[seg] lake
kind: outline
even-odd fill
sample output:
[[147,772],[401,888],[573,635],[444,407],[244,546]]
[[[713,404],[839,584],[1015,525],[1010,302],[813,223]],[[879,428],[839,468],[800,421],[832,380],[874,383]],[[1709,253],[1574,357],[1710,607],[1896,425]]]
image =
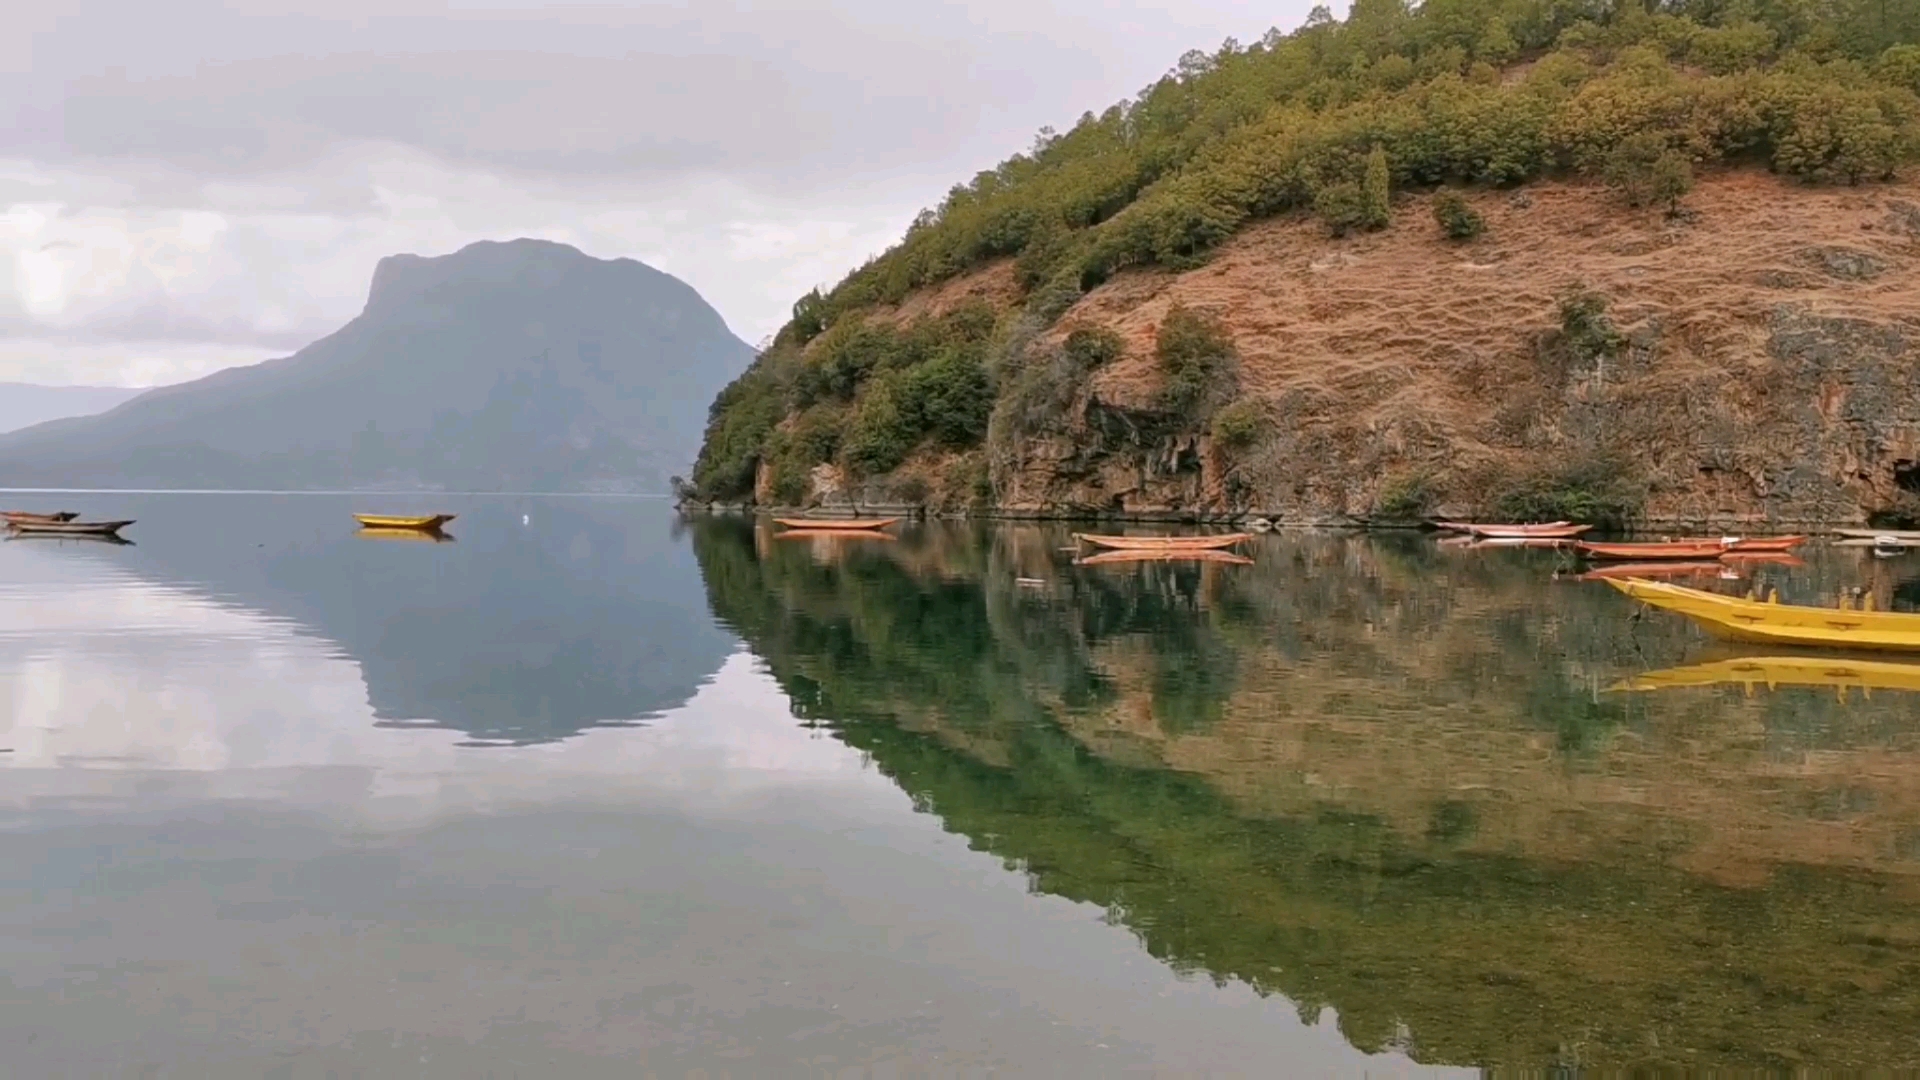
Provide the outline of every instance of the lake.
[[[1920,721],[1920,679],[1828,660],[1768,665],[1586,579],[1553,550],[1451,550],[1420,534],[1274,533],[1247,546],[1254,565],[1075,565],[1068,526],[913,523],[891,540],[784,540],[744,519],[679,520],[661,500],[490,496],[427,498],[458,515],[444,544],[356,536],[349,512],[422,508],[417,496],[94,494],[6,497],[14,505],[137,519],[126,546],[38,539],[0,543],[0,1030],[14,1075],[340,1076],[1467,1075],[1613,1068],[1846,1068],[1920,1065]],[[1854,585],[1901,609],[1920,601],[1920,560],[1815,546],[1803,563],[1707,571],[1695,584],[1828,603]]]

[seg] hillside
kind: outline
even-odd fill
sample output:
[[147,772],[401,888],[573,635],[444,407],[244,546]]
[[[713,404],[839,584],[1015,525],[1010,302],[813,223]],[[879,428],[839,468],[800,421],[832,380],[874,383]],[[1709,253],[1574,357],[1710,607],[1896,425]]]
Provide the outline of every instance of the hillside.
[[770,350],[718,399],[695,476],[695,500],[783,505],[851,501],[1034,514],[1255,515],[1300,522],[1406,521],[1437,511],[1626,522],[1908,520],[1920,517],[1920,393],[1902,361],[1919,321],[1920,188],[1901,174],[1920,149],[1920,13],[1829,4],[1812,23],[1781,7],[1595,7],[1514,0],[1459,0],[1451,4],[1360,4],[1344,23],[1317,16],[1295,32],[1188,56],[1161,83],[959,187],[893,248],[828,292],[804,296]]
[[0,486],[263,488],[427,487],[478,490],[666,490],[668,476],[684,468],[698,444],[700,412],[715,392],[747,365],[752,351],[730,334],[719,315],[685,283],[630,259],[599,260],[559,243],[517,240],[474,244],[445,257],[392,256],[377,265],[364,311],[342,329],[287,357],[148,392],[99,416],[56,421],[0,436]]
[[142,391],[127,388],[96,386],[47,386],[19,383],[0,383],[0,434],[52,420],[94,414],[105,411],[138,395]]

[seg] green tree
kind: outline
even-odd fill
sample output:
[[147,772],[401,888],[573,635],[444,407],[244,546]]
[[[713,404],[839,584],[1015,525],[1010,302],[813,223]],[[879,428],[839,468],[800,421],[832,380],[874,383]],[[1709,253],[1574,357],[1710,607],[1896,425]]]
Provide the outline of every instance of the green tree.
[[1383,146],[1376,144],[1367,157],[1362,188],[1364,214],[1363,227],[1370,229],[1380,229],[1387,226],[1391,219],[1391,177],[1387,152]]

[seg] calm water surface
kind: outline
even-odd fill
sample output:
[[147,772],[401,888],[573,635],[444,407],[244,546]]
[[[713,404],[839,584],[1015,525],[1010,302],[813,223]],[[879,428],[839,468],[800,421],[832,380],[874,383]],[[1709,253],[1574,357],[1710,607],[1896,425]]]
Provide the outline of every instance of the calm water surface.
[[[1446,551],[1425,537],[1265,536],[1251,566],[1073,566],[1065,528],[913,526],[892,541],[780,541],[738,519],[677,523],[662,502],[618,499],[462,498],[446,545],[356,537],[349,509],[408,509],[406,497],[95,495],[8,499],[137,520],[127,546],[33,540],[0,547],[0,1035],[12,1075],[419,1076],[1287,1074],[1392,1076],[1568,1068],[1913,1066],[1920,1063],[1920,708],[1920,679],[1832,663],[1770,667],[1566,574],[1552,551]],[[1851,585],[1905,608],[1920,594],[1920,562],[1827,549],[1711,586],[1822,600]]]

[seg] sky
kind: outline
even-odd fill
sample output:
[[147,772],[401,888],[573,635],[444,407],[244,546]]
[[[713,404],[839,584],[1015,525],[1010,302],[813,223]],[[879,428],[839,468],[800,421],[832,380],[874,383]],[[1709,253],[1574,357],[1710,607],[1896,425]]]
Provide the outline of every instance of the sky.
[[1062,128],[1151,84],[1184,52],[1299,24],[1309,1],[1139,0],[787,0],[566,4],[519,0],[330,0],[328,5],[272,0],[45,0],[13,12],[0,43],[0,381],[137,386],[169,383],[295,351],[358,314],[376,261],[391,253],[445,254],[475,240],[534,236],[571,243],[598,257],[634,257],[689,281],[750,344],[776,331],[801,292],[833,282],[899,237],[914,214],[978,171],[1029,146],[1042,125]]

